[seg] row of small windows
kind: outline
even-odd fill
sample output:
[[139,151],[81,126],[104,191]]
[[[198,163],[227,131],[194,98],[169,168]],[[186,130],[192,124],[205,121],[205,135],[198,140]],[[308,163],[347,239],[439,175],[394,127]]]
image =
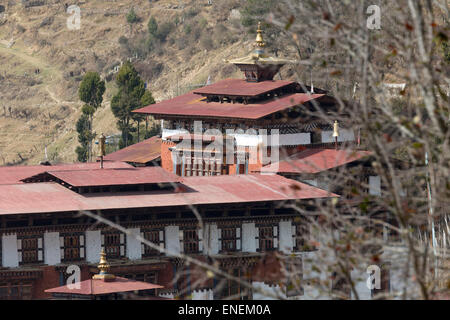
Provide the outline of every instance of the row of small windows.
[[[75,233],[60,234],[59,241],[60,253],[62,262],[75,261],[82,261],[86,259],[86,240],[83,232]],[[44,259],[44,244],[43,237],[39,236],[29,236],[17,238],[18,261],[21,265],[26,264],[43,263]],[[108,259],[120,259],[126,257],[126,235],[115,230],[101,233],[101,246],[105,251]],[[242,227],[239,225],[219,228],[217,237],[220,253],[233,252],[242,250]],[[279,243],[279,230],[278,225],[260,225],[256,227],[256,247],[257,251],[268,251],[278,249]],[[196,228],[187,228],[179,231],[180,251],[187,254],[203,253],[203,231]],[[164,241],[165,237],[164,230],[156,229],[143,230],[139,234],[146,240],[163,249],[165,245]],[[306,227],[301,225],[296,226],[294,225],[292,230],[293,234],[293,248],[300,249],[305,246],[305,241],[308,231]],[[148,257],[157,256],[162,253],[155,248],[141,243],[141,249],[142,257]]]

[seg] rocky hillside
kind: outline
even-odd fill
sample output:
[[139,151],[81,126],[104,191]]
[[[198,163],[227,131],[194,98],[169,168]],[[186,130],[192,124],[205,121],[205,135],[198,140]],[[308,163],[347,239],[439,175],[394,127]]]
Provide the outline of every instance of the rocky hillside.
[[[0,2],[0,165],[24,163],[35,164],[43,160],[46,147],[49,160],[55,162],[71,162],[76,160],[75,149],[78,144],[75,123],[79,116],[81,104],[76,93],[84,72],[93,70],[98,72],[108,81],[103,106],[97,111],[94,121],[94,131],[108,135],[119,133],[108,102],[115,92],[114,74],[123,61],[131,59],[157,101],[169,98],[187,91],[196,85],[204,84],[209,77],[213,82],[226,77],[242,77],[234,66],[224,63],[225,59],[246,55],[252,48],[253,37],[241,24],[240,9],[242,0],[218,1],[197,0],[187,1],[165,0],[156,1],[142,0],[104,0],[74,1],[80,12],[79,29],[74,28],[74,11],[62,0],[35,0],[7,1]],[[152,16],[158,24],[158,31],[150,36],[147,23]],[[130,17],[131,8],[134,14]]]

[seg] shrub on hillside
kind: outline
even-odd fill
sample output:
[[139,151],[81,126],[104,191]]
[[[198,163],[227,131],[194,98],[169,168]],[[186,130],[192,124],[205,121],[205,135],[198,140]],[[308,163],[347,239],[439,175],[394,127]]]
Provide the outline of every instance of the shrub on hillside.
[[171,22],[165,22],[158,27],[158,30],[156,34],[156,38],[158,38],[161,42],[165,42],[167,38],[170,33],[175,27],[175,25]]
[[130,23],[130,24],[139,22],[139,19],[135,12],[133,6],[128,13],[126,17],[128,23]]

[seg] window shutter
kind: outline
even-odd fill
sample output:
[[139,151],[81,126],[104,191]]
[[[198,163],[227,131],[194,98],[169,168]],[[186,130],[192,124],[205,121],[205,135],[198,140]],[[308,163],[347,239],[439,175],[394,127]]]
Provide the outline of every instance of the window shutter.
[[63,248],[64,246],[64,237],[59,237],[60,243],[60,247]]
[[241,241],[242,240],[238,239],[236,241],[236,248],[237,250],[241,250]]
[[296,246],[296,226],[294,225],[292,225],[292,242],[294,249]]
[[125,236],[122,232],[120,235],[120,255],[123,256],[125,255]]
[[144,254],[145,252],[145,246],[142,242],[141,244],[141,254]]
[[22,253],[20,250],[18,253],[18,262],[21,263],[22,261]]
[[103,233],[101,236],[101,245],[104,246],[105,242],[105,237]]
[[38,238],[38,249],[42,249],[43,241],[42,243],[42,238]]
[[43,260],[43,255],[41,250],[39,250],[38,253],[38,260],[41,261]]
[[85,258],[85,251],[84,253],[85,249],[84,248],[80,248],[80,258]]
[[255,228],[256,232],[256,238],[255,236],[256,245],[256,249],[259,249],[259,228]]
[[84,235],[80,235],[80,246],[84,246]]
[[60,253],[61,259],[64,259],[64,249],[60,249]]
[[203,250],[203,229],[199,229],[197,230],[198,240],[199,248],[199,252],[202,252]]
[[17,241],[17,246],[18,250],[21,250],[22,248],[22,241],[23,240],[19,239]]
[[164,233],[161,229],[159,232],[159,239],[160,243],[163,242],[164,242]]
[[273,229],[273,244],[274,248],[278,248],[278,226],[274,226]]

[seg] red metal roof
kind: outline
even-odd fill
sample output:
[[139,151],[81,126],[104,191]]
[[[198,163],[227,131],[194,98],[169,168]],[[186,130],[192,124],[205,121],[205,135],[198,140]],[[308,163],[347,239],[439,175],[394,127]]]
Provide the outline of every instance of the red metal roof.
[[126,185],[149,184],[177,182],[181,179],[176,175],[163,169],[164,168],[155,166],[156,167],[122,168],[81,170],[67,171],[48,171],[47,173],[57,178],[74,187],[100,186],[115,185]]
[[67,285],[45,290],[45,292],[50,293],[60,293],[64,294],[85,295],[100,295],[124,292],[146,290],[163,288],[163,286],[158,285],[145,282],[137,281],[120,277],[115,277],[114,281],[104,281],[100,279],[92,279],[84,280],[72,286],[79,285],[79,289],[75,287],[71,288]]
[[[100,164],[93,162],[95,163],[84,163],[64,164],[60,164],[48,166],[43,165],[29,166],[0,166],[0,185],[5,184],[14,184],[21,183],[23,179],[48,171],[52,171],[77,170],[81,170],[99,168]],[[109,162],[104,164],[104,168],[133,168],[133,166],[123,162]]]
[[145,164],[151,161],[155,160],[161,156],[161,138],[155,136],[117,151],[109,154],[104,157],[104,161],[121,161],[134,163]]
[[292,81],[273,80],[269,81],[255,82],[249,82],[245,80],[241,79],[225,79],[215,83],[195,90],[192,92],[196,94],[209,95],[207,94],[214,95],[240,96],[251,97],[256,96],[296,83]]
[[189,116],[195,116],[243,119],[258,119],[268,115],[324,96],[324,94],[313,94],[299,93],[289,94],[282,97],[267,100],[257,104],[226,103],[214,102],[206,102],[206,98],[200,96],[191,92],[172,99],[167,100],[138,109],[132,112],[156,115]]
[[278,175],[269,175],[252,174],[248,175],[233,175],[197,177],[184,177],[181,182],[188,188],[182,192],[150,192],[108,193],[95,193],[82,195],[74,192],[65,187],[53,182],[10,185],[0,185],[0,214],[43,213],[85,210],[94,210],[178,206],[212,204],[243,203],[265,201],[273,201],[338,197],[337,195]]
[[293,155],[286,159],[274,164],[265,166],[261,170],[261,172],[294,173],[298,174],[305,173],[316,173],[333,168],[358,160],[371,154],[371,152],[367,151],[338,150],[332,149],[308,149]]

